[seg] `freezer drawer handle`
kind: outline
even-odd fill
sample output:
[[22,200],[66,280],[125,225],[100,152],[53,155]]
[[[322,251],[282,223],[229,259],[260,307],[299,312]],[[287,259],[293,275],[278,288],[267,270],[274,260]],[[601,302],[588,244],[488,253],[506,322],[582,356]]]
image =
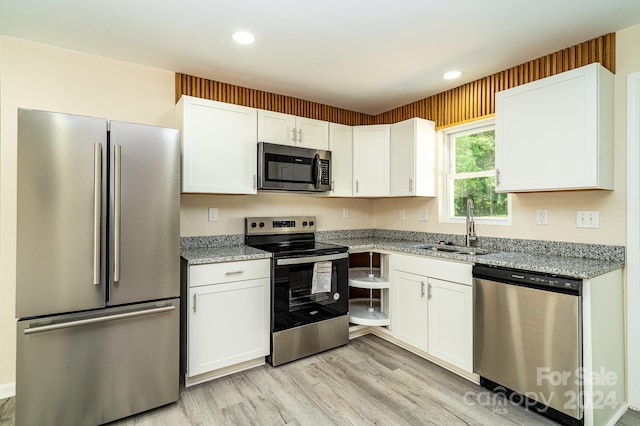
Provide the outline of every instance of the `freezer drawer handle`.
[[24,334],[26,335],[57,330],[65,329],[73,327],[82,326],[118,320],[154,314],[158,314],[175,310],[175,306],[171,305],[167,306],[126,313],[112,315],[110,316],[93,318],[67,322],[58,324],[47,325],[30,328],[24,330]]
[[100,251],[101,241],[101,191],[102,183],[101,179],[102,171],[102,147],[101,143],[94,143],[94,219],[93,226],[94,236],[93,259],[93,284],[96,285],[100,284],[100,260],[101,255]]
[[244,271],[242,270],[236,270],[238,271],[233,271],[225,272],[225,276],[238,275],[240,275],[244,273]]

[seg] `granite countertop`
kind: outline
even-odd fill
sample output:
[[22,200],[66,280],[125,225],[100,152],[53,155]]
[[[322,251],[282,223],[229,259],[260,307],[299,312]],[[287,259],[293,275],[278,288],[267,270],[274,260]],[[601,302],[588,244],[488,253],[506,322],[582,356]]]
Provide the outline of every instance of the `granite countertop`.
[[263,259],[271,257],[271,253],[243,245],[235,245],[231,246],[194,247],[186,248],[182,248],[180,253],[181,257],[185,259],[189,265],[205,264],[245,260]]
[[[478,253],[474,255],[455,253],[441,252],[415,247],[424,244],[424,242],[371,237],[372,238],[350,238],[325,240],[330,243],[347,246],[351,250],[360,250],[373,249],[421,255],[476,264],[489,265],[571,277],[582,279],[589,279],[624,267],[624,261],[612,260],[600,260],[587,258],[541,254],[537,253],[490,251],[482,249],[472,249]],[[467,248],[460,247],[463,251]]]
[[[350,251],[365,250],[382,250],[392,252],[413,254],[475,264],[489,265],[571,277],[581,279],[588,279],[625,267],[624,257],[615,256],[611,258],[599,259],[584,256],[579,247],[574,244],[568,244],[564,251],[560,250],[558,254],[540,254],[541,250],[535,251],[516,251],[487,248],[473,248],[474,254],[442,252],[418,247],[420,245],[436,245],[420,241],[372,236],[355,236],[351,238],[328,238],[321,241],[348,247]],[[190,265],[270,258],[271,253],[243,245],[240,238],[224,238],[203,242],[212,244],[208,246],[186,245],[181,248],[181,255]],[[598,255],[601,247],[595,246],[595,252],[588,253]],[[198,244],[204,243],[196,239],[191,239]],[[527,248],[526,240],[520,246]],[[458,246],[462,251],[468,248]]]

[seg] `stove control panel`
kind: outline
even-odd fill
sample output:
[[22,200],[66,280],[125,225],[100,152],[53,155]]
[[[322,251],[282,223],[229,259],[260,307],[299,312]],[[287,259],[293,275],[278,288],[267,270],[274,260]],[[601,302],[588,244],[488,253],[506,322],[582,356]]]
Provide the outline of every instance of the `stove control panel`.
[[245,235],[276,234],[298,233],[315,232],[316,228],[316,220],[315,216],[294,216],[290,217],[249,217],[245,218]]

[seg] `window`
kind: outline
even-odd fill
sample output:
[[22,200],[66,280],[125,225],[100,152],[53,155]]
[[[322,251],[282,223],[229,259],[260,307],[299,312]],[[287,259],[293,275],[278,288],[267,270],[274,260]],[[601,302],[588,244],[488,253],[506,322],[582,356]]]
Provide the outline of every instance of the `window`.
[[445,134],[447,171],[446,178],[446,216],[450,220],[455,221],[466,217],[467,211],[467,199],[472,198],[474,205],[474,218],[480,221],[499,223],[509,223],[510,217],[510,206],[508,194],[495,192],[495,130],[492,122],[483,121],[483,124],[468,125],[462,128],[453,129]]

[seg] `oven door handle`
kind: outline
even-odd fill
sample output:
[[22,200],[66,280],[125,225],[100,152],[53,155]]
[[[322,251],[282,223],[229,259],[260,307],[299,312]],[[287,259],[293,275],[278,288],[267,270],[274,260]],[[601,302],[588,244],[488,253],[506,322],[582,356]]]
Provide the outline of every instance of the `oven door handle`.
[[282,258],[276,259],[276,266],[285,265],[289,265],[310,263],[335,260],[346,259],[348,258],[349,254],[345,252],[346,253],[342,253],[327,255],[316,256],[306,257]]

